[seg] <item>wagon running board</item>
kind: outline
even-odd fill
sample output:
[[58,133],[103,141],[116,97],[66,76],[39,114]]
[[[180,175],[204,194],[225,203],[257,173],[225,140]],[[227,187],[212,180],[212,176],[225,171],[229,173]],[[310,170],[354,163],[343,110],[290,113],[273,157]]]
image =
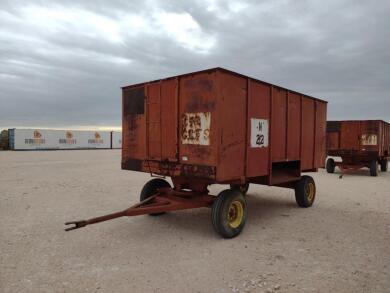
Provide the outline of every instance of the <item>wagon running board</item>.
[[74,221],[66,222],[65,225],[73,225],[65,229],[65,231],[69,231],[81,228],[85,226],[102,222],[121,217],[128,216],[128,217],[133,216],[149,214],[155,214],[178,210],[190,209],[204,207],[211,207],[215,197],[208,194],[189,191],[176,191],[170,188],[160,188],[156,194],[122,211],[117,212],[98,217],[85,220]]

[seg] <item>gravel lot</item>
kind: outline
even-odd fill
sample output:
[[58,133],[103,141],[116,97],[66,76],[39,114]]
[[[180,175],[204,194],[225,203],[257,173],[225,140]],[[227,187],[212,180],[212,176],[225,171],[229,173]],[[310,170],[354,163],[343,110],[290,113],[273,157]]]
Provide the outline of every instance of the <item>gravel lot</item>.
[[[335,174],[326,174],[323,170],[313,175],[317,185],[317,197],[315,205],[308,209],[297,208],[292,190],[251,185],[248,196],[248,222],[240,237],[229,240],[222,239],[212,230],[210,210],[206,209],[175,212],[158,217],[143,216],[118,219],[66,233],[63,229],[65,221],[82,219],[120,210],[137,201],[142,186],[151,177],[145,174],[120,170],[120,150],[115,150],[82,151],[0,152],[0,292],[301,292],[390,292],[390,172],[371,177],[363,170],[340,178]],[[211,191],[217,194],[225,186],[212,186]]]

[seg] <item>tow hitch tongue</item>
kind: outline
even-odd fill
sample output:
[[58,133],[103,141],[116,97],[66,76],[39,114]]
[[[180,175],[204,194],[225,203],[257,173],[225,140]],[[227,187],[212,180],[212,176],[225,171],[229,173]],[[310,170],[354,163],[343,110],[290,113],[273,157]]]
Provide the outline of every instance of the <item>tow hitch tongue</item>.
[[94,218],[87,220],[83,220],[66,222],[65,225],[74,225],[73,227],[69,227],[65,229],[65,231],[69,231],[81,228],[91,224],[93,224],[109,220],[120,217],[126,216],[129,210],[134,208],[134,206],[126,210],[120,212],[114,213],[99,217]]
[[66,222],[65,225],[73,225],[67,227],[64,231],[69,231],[81,228],[93,224],[106,221],[117,218],[127,216],[135,216],[140,215],[161,213],[171,211],[205,207],[211,207],[214,200],[214,197],[208,194],[189,191],[176,191],[170,188],[160,188],[157,193],[138,203],[122,211],[117,212],[94,218],[86,220],[72,221]]
[[76,221],[66,222],[65,225],[73,225],[73,224],[76,226],[66,228],[65,231],[69,231],[80,228],[85,227],[87,225],[87,221],[83,220],[79,221]]
[[144,205],[156,198],[159,194],[160,193],[157,193],[141,202],[134,205],[125,210],[118,212],[86,220],[72,221],[66,222],[65,225],[74,225],[73,227],[69,227],[65,229],[65,231],[69,231],[77,229],[84,227],[88,225],[97,223],[125,216],[128,216],[137,215],[137,208],[139,208]]

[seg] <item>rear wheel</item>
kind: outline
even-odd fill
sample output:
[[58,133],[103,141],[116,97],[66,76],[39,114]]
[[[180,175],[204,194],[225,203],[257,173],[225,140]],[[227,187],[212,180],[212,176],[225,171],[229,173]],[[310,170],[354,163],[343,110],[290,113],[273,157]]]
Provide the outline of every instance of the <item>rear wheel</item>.
[[246,184],[230,184],[231,189],[235,189],[240,191],[243,195],[246,195],[248,191],[249,187],[249,183],[244,183]]
[[334,173],[335,169],[335,162],[333,158],[328,158],[326,162],[326,169],[327,173]]
[[316,188],[315,183],[312,177],[310,176],[306,176],[306,175],[301,177],[301,178],[297,183],[295,189],[295,196],[298,206],[307,208],[308,207],[312,206],[314,202],[316,193]]
[[[169,183],[165,180],[160,178],[156,178],[147,182],[144,186],[141,192],[140,197],[140,201],[142,201],[154,195],[158,192],[158,189],[166,187],[171,187]],[[155,216],[160,215],[165,213],[153,213],[148,215]]]
[[388,160],[385,158],[381,160],[381,170],[382,172],[386,172],[388,169]]
[[378,162],[377,160],[373,160],[370,164],[370,175],[375,177],[376,175],[377,177],[378,171]]
[[235,189],[230,189],[222,191],[217,198],[214,202],[212,208],[212,222],[214,230],[221,236],[224,238],[231,238],[235,237],[240,234],[244,227],[245,226],[247,214],[246,213],[246,202],[244,197],[242,193]]

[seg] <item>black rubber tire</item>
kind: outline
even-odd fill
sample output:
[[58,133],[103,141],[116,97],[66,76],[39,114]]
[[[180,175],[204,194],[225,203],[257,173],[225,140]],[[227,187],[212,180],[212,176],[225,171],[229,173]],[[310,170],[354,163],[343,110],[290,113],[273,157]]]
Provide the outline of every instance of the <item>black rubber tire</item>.
[[[169,183],[165,180],[160,178],[154,178],[146,183],[143,188],[140,194],[140,201],[142,201],[146,199],[155,194],[159,188],[167,187],[171,187]],[[157,216],[165,213],[163,211],[162,213],[158,213],[148,214],[152,216]]]
[[334,173],[335,169],[335,162],[333,158],[328,158],[326,162],[326,169],[327,173]]
[[[295,193],[296,203],[301,207],[306,208],[312,206],[314,202],[316,193],[316,188],[315,183],[312,177],[306,175],[301,177],[301,178],[297,183],[295,187]],[[314,190],[313,191],[308,193],[308,187],[309,189],[314,188]]]
[[249,183],[246,183],[241,185],[239,184],[230,184],[230,188],[232,189],[236,189],[240,191],[243,195],[246,195],[249,189]]
[[[221,236],[224,238],[232,238],[238,236],[242,231],[245,225],[247,216],[246,207],[246,203],[244,195],[238,190],[234,189],[228,189],[220,192],[218,196],[214,202],[212,208],[212,222],[214,230]],[[232,227],[228,219],[230,210],[232,205],[236,204],[238,202],[242,209],[241,213],[241,217],[239,217],[238,226]]]
[[383,172],[387,172],[388,168],[388,161],[386,158],[381,160],[381,165],[380,163],[381,167],[381,171]]
[[378,162],[377,160],[373,160],[372,162],[371,160],[370,167],[370,175],[374,177],[376,177],[378,174]]

